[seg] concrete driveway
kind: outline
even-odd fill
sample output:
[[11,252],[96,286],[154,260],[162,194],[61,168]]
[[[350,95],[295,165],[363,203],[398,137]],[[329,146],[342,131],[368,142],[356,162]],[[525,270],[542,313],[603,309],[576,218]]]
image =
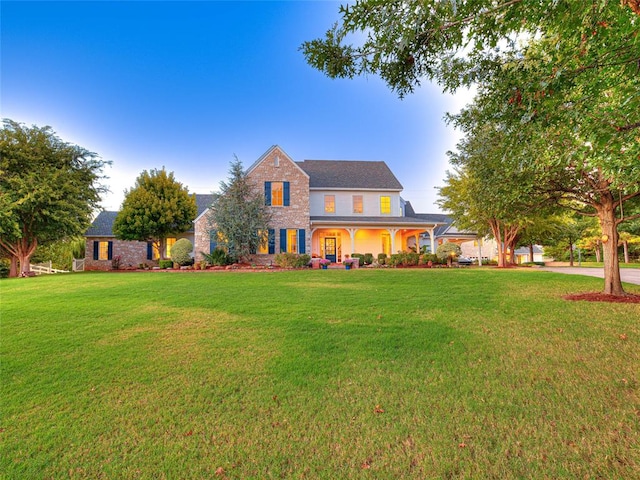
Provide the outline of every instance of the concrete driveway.
[[[600,268],[570,267],[543,267],[542,270],[568,274],[583,275],[604,278],[604,270]],[[640,268],[621,268],[620,270],[622,282],[640,285]]]

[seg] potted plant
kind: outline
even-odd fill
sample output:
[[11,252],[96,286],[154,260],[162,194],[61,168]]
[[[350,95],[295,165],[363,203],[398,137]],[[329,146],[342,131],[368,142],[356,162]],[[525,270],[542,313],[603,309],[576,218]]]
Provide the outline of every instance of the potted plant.
[[345,267],[346,270],[350,270],[354,262],[354,259],[349,258],[345,258],[342,263]]
[[320,267],[323,269],[327,269],[329,264],[331,263],[330,260],[329,260],[325,258],[321,258],[319,261]]

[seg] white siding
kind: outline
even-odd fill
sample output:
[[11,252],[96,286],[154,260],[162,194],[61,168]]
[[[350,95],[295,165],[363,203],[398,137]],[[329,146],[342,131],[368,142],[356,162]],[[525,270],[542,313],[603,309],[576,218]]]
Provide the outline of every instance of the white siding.
[[[389,196],[391,200],[391,217],[398,217],[402,215],[400,194],[398,192],[370,191],[343,191],[328,190],[324,191],[310,191],[310,216],[317,216],[329,215],[342,216],[352,216],[356,217],[365,216],[380,216],[380,196]],[[325,195],[335,195],[336,210],[335,214],[325,214],[324,207],[324,199]],[[363,214],[353,214],[353,195],[362,195],[363,199]]]

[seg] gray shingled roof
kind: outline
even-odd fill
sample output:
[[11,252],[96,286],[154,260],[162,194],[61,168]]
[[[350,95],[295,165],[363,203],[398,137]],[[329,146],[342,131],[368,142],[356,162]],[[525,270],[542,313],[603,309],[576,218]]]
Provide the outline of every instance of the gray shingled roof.
[[[105,237],[114,236],[113,231],[112,233],[113,224],[118,213],[117,211],[104,211],[99,213],[85,234],[86,237]],[[197,211],[196,218],[211,205],[213,198],[213,194],[196,194],[196,199]]]
[[101,211],[98,215],[94,221],[85,234],[85,236],[90,237],[101,237],[114,236],[112,230],[113,224],[118,213],[117,211]]
[[368,189],[403,190],[402,186],[385,162],[379,161],[345,161],[323,160],[306,160],[302,162],[296,162],[310,177],[310,188]]

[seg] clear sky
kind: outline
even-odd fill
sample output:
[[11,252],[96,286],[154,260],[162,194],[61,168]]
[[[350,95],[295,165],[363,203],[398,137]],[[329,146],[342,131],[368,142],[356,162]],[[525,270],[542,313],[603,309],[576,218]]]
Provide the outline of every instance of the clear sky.
[[111,193],[102,199],[105,210],[118,210],[126,189],[132,187],[140,171],[164,167],[194,193],[212,193],[228,176],[229,164],[236,154],[246,168],[275,143],[296,160],[385,160],[404,187],[403,196],[420,213],[438,213],[436,187],[442,184],[447,166],[446,151],[454,148],[459,134],[442,120],[445,112],[459,110],[467,96],[450,97],[429,83],[402,101],[376,77],[332,80],[307,65],[299,49],[302,42],[319,37],[339,18],[339,1],[138,2],[18,2],[2,0],[0,4],[1,50],[0,116],[30,125],[50,125],[63,140],[81,145],[113,163],[105,172]]

